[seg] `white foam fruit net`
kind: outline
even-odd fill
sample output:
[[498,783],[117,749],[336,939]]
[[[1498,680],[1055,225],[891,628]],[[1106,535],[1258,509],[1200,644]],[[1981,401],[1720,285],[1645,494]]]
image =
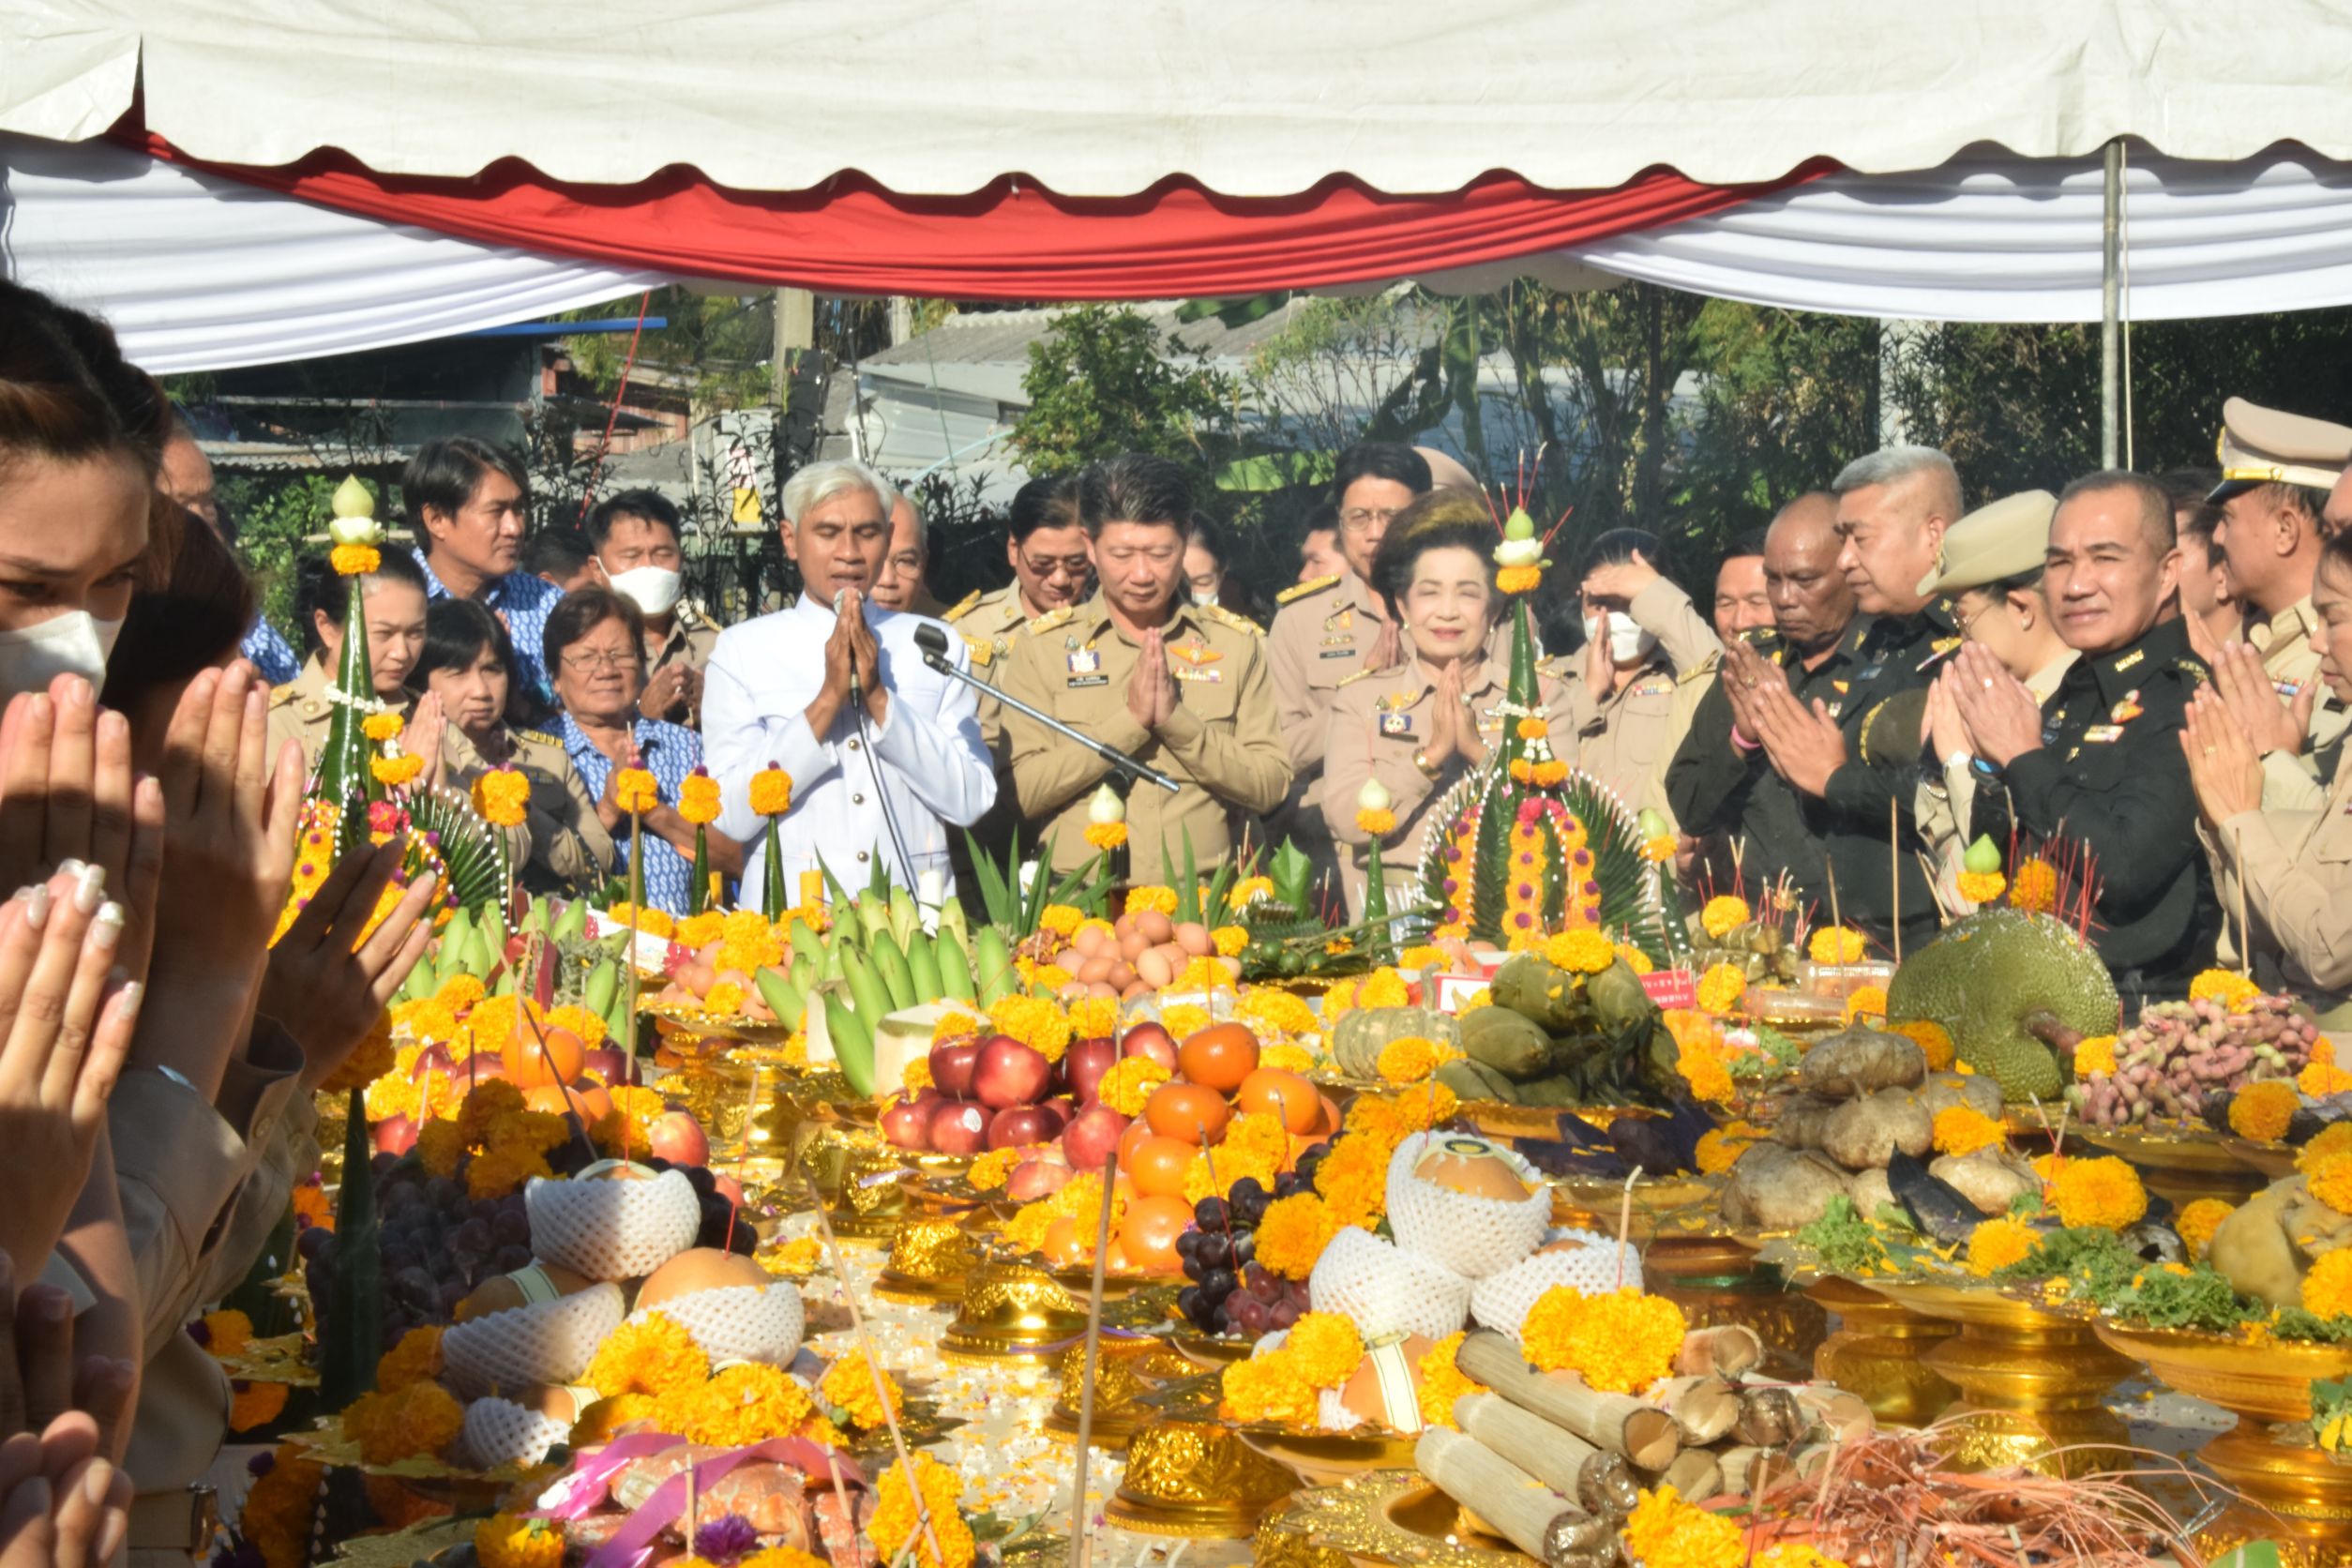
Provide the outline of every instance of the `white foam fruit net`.
[[1324,1249],[1310,1276],[1309,1294],[1314,1311],[1342,1313],[1353,1319],[1365,1341],[1388,1334],[1418,1334],[1435,1341],[1464,1328],[1472,1283],[1427,1256],[1404,1250],[1354,1227],[1343,1228]]
[[641,1277],[691,1245],[700,1229],[701,1210],[695,1191],[684,1173],[672,1168],[648,1180],[531,1180],[525,1191],[535,1256],[596,1280],[611,1281]]
[[687,1330],[714,1364],[724,1362],[756,1362],[781,1367],[791,1362],[804,1336],[804,1307],[797,1289],[786,1281],[766,1287],[749,1285],[700,1290],[632,1313],[630,1322],[641,1322],[652,1313],[663,1314]]
[[479,1469],[537,1465],[553,1446],[568,1439],[570,1428],[564,1423],[500,1397],[478,1398],[466,1407],[460,1441],[461,1452],[469,1464]]
[[1477,1282],[1471,1296],[1471,1314],[1480,1326],[1501,1332],[1516,1342],[1528,1313],[1547,1289],[1560,1285],[1586,1296],[1607,1294],[1622,1286],[1639,1292],[1644,1283],[1637,1251],[1606,1236],[1588,1230],[1565,1229],[1552,1232],[1545,1241],[1573,1240],[1585,1244],[1572,1252],[1538,1252],[1516,1265]]
[[569,1296],[491,1314],[448,1329],[442,1341],[444,1362],[461,1392],[476,1395],[542,1383],[564,1384],[575,1381],[584,1372],[602,1340],[620,1325],[624,1316],[623,1293],[615,1284],[602,1284]]
[[1345,1432],[1363,1425],[1363,1419],[1345,1404],[1342,1389],[1323,1389],[1318,1391],[1318,1425],[1323,1431]]
[[[1399,1247],[1428,1256],[1455,1273],[1474,1279],[1500,1272],[1526,1258],[1540,1244],[1551,1212],[1551,1190],[1529,1162],[1513,1151],[1466,1135],[1429,1132],[1408,1136],[1393,1154],[1386,1177],[1387,1213]],[[1491,1155],[1511,1168],[1532,1189],[1525,1200],[1510,1201],[1476,1196],[1422,1179],[1414,1173],[1425,1157],[1434,1152],[1451,1152],[1468,1156]]]

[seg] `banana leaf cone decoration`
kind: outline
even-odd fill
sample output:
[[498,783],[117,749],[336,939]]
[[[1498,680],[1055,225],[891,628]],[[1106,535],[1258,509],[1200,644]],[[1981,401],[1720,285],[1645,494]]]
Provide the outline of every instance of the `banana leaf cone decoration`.
[[1510,597],[1515,634],[1500,731],[1485,765],[1449,790],[1434,807],[1419,868],[1423,894],[1440,912],[1439,933],[1482,939],[1512,950],[1538,945],[1552,932],[1574,927],[1597,927],[1664,962],[1668,949],[1656,890],[1634,814],[1605,784],[1560,761],[1553,753],[1535,665],[1537,645],[1528,602],[1545,564],[1531,520],[1522,506],[1510,513],[1497,554],[1500,588]]

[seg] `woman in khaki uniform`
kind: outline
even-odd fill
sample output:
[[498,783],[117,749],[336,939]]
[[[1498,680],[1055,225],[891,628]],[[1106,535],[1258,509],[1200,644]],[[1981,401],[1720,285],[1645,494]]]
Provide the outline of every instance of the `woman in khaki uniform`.
[[[273,756],[289,738],[302,745],[306,775],[315,775],[334,709],[328,695],[341,656],[349,591],[322,556],[305,559],[297,568],[296,611],[309,656],[296,679],[271,691],[268,734]],[[362,578],[362,594],[374,696],[408,713],[412,700],[403,684],[423,648],[428,598],[422,570],[406,549],[386,545],[378,570]]]
[[1661,548],[1654,535],[1628,528],[1607,531],[1588,549],[1581,586],[1586,643],[1581,678],[1568,681],[1578,766],[1608,787],[1630,810],[1653,809],[1673,821],[1664,789],[1664,771],[1688,731],[1692,716],[1721,656],[1721,642],[1683,590],[1659,574],[1651,563]]
[[[1320,809],[1335,839],[1349,851],[1342,868],[1351,913],[1360,918],[1364,905],[1369,837],[1356,823],[1359,795],[1366,779],[1375,778],[1389,792],[1397,826],[1382,839],[1382,863],[1393,911],[1410,898],[1435,800],[1485,761],[1502,731],[1509,668],[1496,651],[1496,628],[1504,602],[1495,589],[1495,525],[1480,499],[1458,492],[1438,490],[1417,500],[1395,520],[1374,563],[1373,581],[1404,628],[1413,656],[1396,670],[1354,675],[1336,689],[1329,720]],[[1556,680],[1539,674],[1539,696],[1560,760],[1576,761],[1569,690]]]
[[412,691],[436,699],[445,718],[439,741],[439,782],[466,791],[481,774],[510,762],[531,781],[524,822],[508,832],[509,847],[526,888],[535,893],[564,887],[600,889],[614,872],[614,846],[597,815],[596,795],[584,784],[559,739],[512,723],[515,659],[505,629],[491,612],[475,602],[452,598],[434,602],[429,610],[424,651],[408,681]]
[[[2322,1028],[2340,1037],[2352,1035],[2352,771],[2339,758],[2325,799],[2315,810],[2264,809],[2265,768],[2247,731],[2209,685],[2191,698],[2181,739],[2200,810],[2199,837],[2215,869],[2219,902],[2236,938],[2240,909],[2252,926],[2254,976],[2269,989],[2291,989],[2313,1003]],[[2319,675],[2340,701],[2352,701],[2352,535],[2339,534],[2327,544],[2314,584],[2313,643],[2320,650]]]

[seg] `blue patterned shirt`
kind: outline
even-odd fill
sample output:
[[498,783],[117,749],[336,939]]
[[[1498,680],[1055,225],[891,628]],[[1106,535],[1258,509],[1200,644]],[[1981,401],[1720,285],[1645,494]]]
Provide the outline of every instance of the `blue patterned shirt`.
[[[701,741],[694,731],[662,721],[640,718],[633,727],[634,741],[646,769],[656,776],[659,800],[673,808],[678,805],[683,782],[702,761]],[[687,912],[693,862],[665,839],[648,833],[643,866],[644,904],[682,915]],[[602,798],[612,764],[566,712],[557,715],[556,732],[592,797]],[[624,852],[623,870],[627,868],[626,855],[635,853],[626,816],[612,835]]]
[[240,654],[254,665],[264,681],[274,687],[296,679],[300,670],[300,658],[282,636],[264,619],[258,615],[240,645]]
[[[543,703],[554,702],[553,686],[544,662],[543,630],[553,607],[565,596],[556,586],[531,573],[516,572],[490,580],[478,600],[504,619],[529,691]],[[429,600],[452,596],[420,551],[415,556],[426,580]]]

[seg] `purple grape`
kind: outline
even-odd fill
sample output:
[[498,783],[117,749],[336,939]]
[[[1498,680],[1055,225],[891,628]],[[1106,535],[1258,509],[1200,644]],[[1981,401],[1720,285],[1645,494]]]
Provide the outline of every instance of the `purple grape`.
[[1231,1311],[1235,1323],[1245,1334],[1255,1337],[1267,1332],[1271,1319],[1271,1310],[1266,1303],[1253,1295],[1243,1295],[1232,1298]]
[[1286,1300],[1276,1304],[1272,1307],[1269,1318],[1272,1328],[1278,1331],[1288,1331],[1297,1322],[1301,1315],[1301,1309],[1295,1303]]

